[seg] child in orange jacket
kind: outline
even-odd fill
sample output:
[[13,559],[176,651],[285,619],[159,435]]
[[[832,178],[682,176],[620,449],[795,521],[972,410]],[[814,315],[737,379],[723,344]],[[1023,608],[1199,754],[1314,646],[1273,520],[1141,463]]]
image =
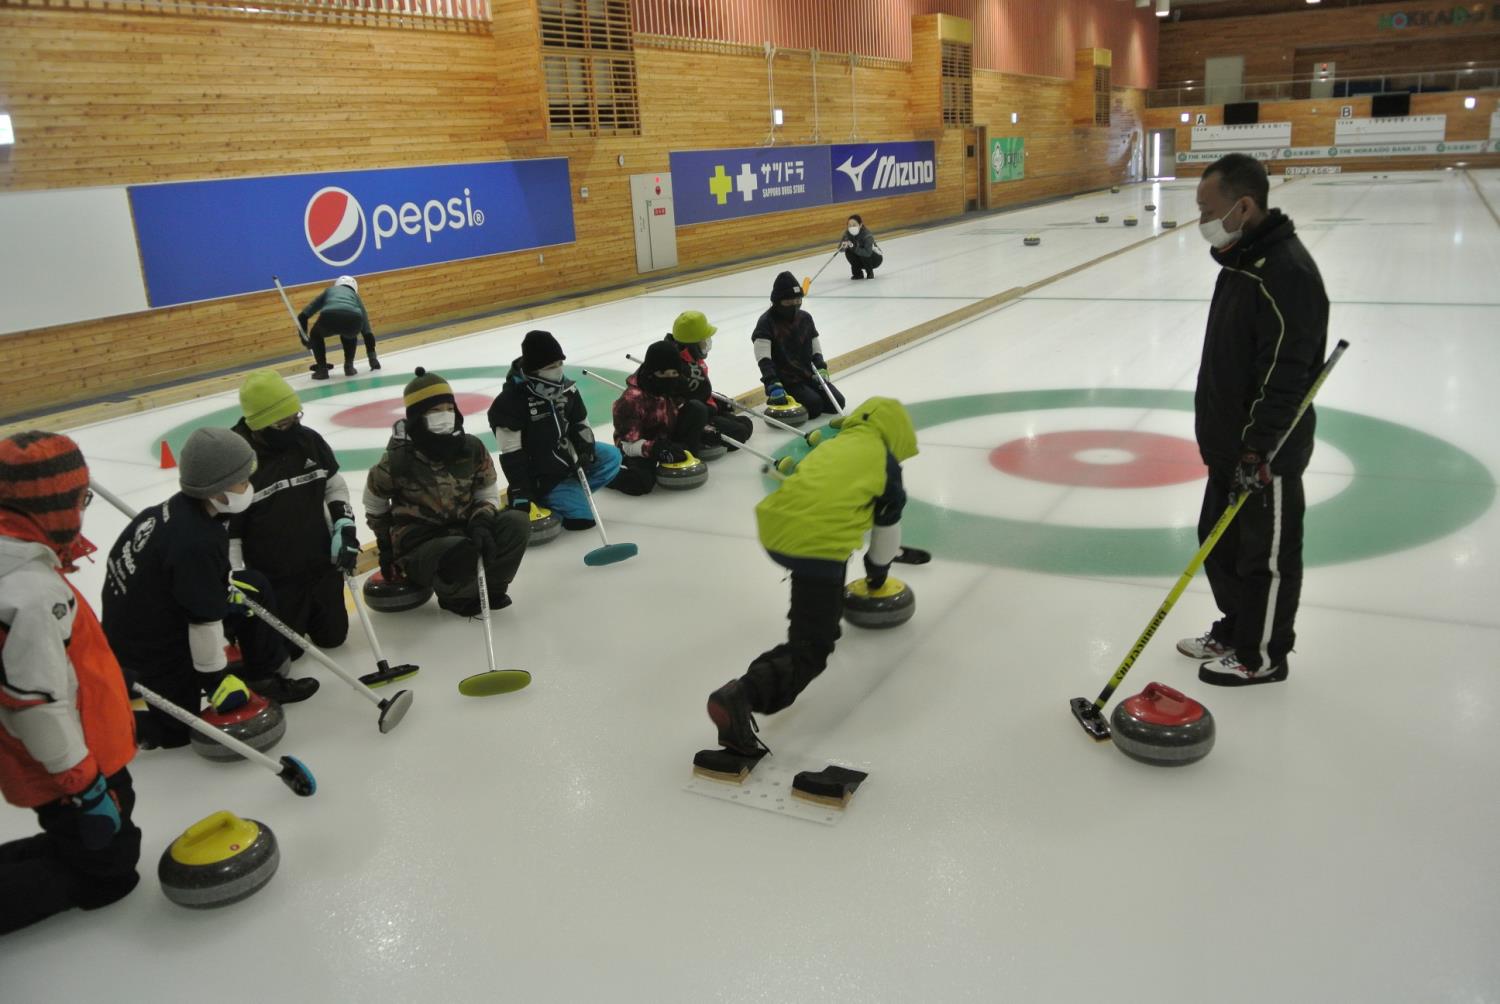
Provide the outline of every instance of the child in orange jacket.
[[81,535],[82,511],[91,498],[87,468],[78,447],[68,436],[26,431],[0,441],[0,792],[10,804],[35,810],[43,833],[0,845],[0,935],[68,909],[102,907],[127,895],[137,885],[141,832],[130,819],[135,797],[127,767],[135,752],[134,722],[122,673],[86,600],[63,575],[84,549]]

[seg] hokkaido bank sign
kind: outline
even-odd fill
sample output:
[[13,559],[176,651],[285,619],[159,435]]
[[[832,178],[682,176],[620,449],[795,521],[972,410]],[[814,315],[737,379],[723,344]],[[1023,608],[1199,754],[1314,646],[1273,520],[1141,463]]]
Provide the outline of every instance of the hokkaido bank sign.
[[1396,30],[1474,25],[1486,22],[1500,23],[1500,3],[1476,3],[1435,9],[1398,12],[1379,16],[1379,28]]

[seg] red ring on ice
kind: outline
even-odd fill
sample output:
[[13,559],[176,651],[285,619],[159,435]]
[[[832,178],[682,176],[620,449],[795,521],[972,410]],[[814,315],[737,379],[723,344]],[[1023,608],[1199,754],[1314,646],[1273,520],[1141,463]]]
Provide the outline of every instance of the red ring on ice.
[[[1101,488],[1152,488],[1200,480],[1207,474],[1195,443],[1179,437],[1144,432],[1097,429],[1055,432],[1013,440],[995,448],[989,455],[990,463],[1000,471],[1030,480],[1071,486]],[[1079,455],[1094,450],[1121,451],[1128,455],[1117,462],[1084,458]]]
[[[347,428],[376,429],[389,429],[395,421],[405,417],[405,409],[399,391],[393,399],[369,402],[340,411],[331,418],[332,425]],[[455,397],[459,410],[466,416],[486,414],[492,399],[485,395],[473,393],[457,393]],[[473,428],[466,428],[467,432],[474,432]]]

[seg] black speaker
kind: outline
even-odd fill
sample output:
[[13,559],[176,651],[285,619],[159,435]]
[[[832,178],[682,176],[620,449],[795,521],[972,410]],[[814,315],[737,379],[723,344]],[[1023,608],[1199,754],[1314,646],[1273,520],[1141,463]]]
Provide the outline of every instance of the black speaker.
[[1410,92],[1401,92],[1399,93],[1384,93],[1372,95],[1372,118],[1407,116],[1410,114]]
[[1223,119],[1225,125],[1245,125],[1258,123],[1258,102],[1225,103]]

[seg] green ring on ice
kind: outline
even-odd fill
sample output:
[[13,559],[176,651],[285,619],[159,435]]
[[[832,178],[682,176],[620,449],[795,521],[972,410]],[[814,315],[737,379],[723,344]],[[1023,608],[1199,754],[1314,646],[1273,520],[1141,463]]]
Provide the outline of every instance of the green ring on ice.
[[[1303,561],[1310,566],[1352,561],[1398,552],[1442,539],[1474,521],[1492,506],[1497,491],[1493,475],[1479,460],[1453,444],[1410,427],[1353,412],[1318,407],[1317,437],[1344,452],[1355,465],[1355,475],[1345,489],[1307,510]],[[1198,545],[1196,527],[1127,528],[1057,525],[978,514],[936,505],[911,497],[902,518],[905,538],[946,558],[1060,574],[1089,575],[1178,575]],[[906,405],[917,430],[994,414],[1074,408],[1121,408],[1193,411],[1192,392],[1154,389],[1118,388],[1019,391],[935,399]],[[800,458],[810,449],[798,438],[776,452]]]

